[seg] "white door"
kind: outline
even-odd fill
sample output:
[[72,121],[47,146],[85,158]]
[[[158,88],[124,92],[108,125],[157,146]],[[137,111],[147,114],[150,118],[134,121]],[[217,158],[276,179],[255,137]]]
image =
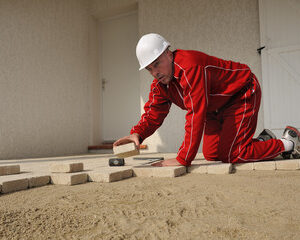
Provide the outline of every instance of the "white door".
[[138,64],[135,53],[135,49],[138,39],[138,21],[137,12],[136,12],[105,20],[100,23],[101,65],[100,69],[102,78],[102,125],[103,141],[115,140],[123,136],[128,135],[131,128],[138,121],[140,114],[140,90]]
[[300,128],[300,114],[299,110],[300,90],[300,0],[259,0],[260,27],[261,35],[261,46],[266,46],[262,51],[262,66],[264,113],[264,127],[272,129],[278,137],[282,135],[283,130],[286,125],[291,125]]

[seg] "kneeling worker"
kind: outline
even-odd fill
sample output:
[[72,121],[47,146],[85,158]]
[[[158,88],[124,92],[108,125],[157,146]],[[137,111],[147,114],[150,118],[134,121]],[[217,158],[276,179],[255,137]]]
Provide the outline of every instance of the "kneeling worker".
[[170,109],[172,103],[187,111],[186,115],[185,136],[176,158],[158,162],[153,166],[176,166],[180,165],[189,166],[194,159],[198,150],[203,132],[203,153],[206,160],[214,161],[215,160],[227,163],[240,163],[265,160],[271,159],[282,153],[288,156],[292,153],[294,157],[300,157],[300,133],[296,128],[288,126],[285,130],[282,139],[276,139],[275,135],[269,130],[264,130],[257,139],[253,139],[257,124],[257,120],[261,99],[261,89],[256,77],[247,65],[214,57],[198,51],[186,50],[176,50],[172,52],[169,48],[170,44],[160,35],[151,33],[143,36],[139,41],[136,48],[137,57],[140,64],[140,70],[145,68],[154,78],[149,96],[149,100],[144,107],[145,111],[137,125],[131,129],[130,135],[117,140],[113,146],[117,146],[130,142],[135,142],[138,146],[161,126]]

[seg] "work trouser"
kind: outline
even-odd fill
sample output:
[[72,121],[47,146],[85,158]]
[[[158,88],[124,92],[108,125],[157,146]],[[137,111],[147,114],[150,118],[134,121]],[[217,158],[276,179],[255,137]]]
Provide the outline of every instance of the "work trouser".
[[266,141],[260,141],[257,139],[253,139],[257,124],[257,120],[261,99],[261,88],[254,74],[253,73],[250,85],[242,93],[233,99],[223,108],[218,111],[207,113],[204,132],[203,143],[203,151],[204,157],[208,160],[218,160],[223,162],[236,163],[265,160],[272,159],[285,150],[281,140],[273,139]]

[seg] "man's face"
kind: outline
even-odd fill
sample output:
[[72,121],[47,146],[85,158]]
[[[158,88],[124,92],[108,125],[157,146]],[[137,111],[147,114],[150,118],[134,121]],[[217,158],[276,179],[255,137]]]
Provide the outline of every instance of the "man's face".
[[150,74],[160,82],[164,84],[167,84],[172,80],[173,76],[173,53],[169,50],[168,49],[162,53],[157,59],[146,67]]

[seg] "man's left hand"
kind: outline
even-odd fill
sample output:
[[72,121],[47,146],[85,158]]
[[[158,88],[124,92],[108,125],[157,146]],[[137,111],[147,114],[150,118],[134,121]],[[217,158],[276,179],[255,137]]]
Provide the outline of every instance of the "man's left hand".
[[174,159],[169,159],[158,162],[151,164],[151,166],[159,167],[170,166],[183,166],[175,159],[177,158],[172,158]]

